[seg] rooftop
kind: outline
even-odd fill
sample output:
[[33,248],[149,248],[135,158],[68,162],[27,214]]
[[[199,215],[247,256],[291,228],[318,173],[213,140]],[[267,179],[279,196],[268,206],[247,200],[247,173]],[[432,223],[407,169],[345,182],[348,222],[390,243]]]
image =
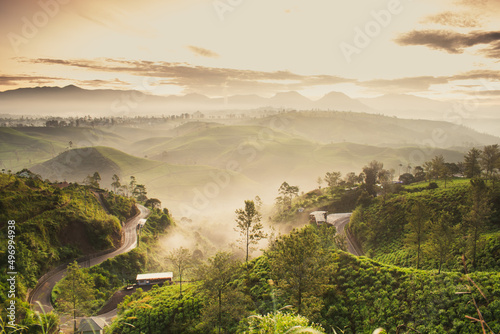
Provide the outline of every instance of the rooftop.
[[143,280],[162,279],[172,279],[173,277],[173,273],[171,272],[165,272],[161,273],[156,273],[142,274],[138,274],[136,278],[136,280]]

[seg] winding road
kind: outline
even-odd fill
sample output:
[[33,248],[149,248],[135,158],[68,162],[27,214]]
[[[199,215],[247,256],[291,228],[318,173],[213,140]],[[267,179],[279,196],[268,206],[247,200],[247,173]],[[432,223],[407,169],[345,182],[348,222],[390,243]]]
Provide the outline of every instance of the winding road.
[[[80,261],[78,260],[79,264],[89,267],[102,263],[106,260],[127,252],[133,249],[137,246],[137,230],[136,226],[145,218],[149,215],[149,209],[148,209],[141,205],[136,205],[140,212],[135,216],[127,220],[123,228],[124,234],[123,244],[117,249],[109,253]],[[43,284],[40,280],[31,296],[29,302],[34,305],[36,310],[39,311],[50,312],[53,308],[50,300],[51,292],[58,281],[62,279],[66,272],[66,268],[61,269],[55,269],[43,277]]]
[[361,251],[346,233],[346,227],[350,220],[351,213],[339,213],[335,214],[331,214],[327,216],[327,222],[335,226],[339,235],[343,235],[346,237],[347,247],[348,252],[354,255],[359,256],[363,255]]

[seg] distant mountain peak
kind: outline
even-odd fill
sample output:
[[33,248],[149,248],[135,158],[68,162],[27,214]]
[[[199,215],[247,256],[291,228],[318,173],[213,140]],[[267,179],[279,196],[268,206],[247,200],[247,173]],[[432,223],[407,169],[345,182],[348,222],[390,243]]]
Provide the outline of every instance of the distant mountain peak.
[[62,88],[62,89],[67,90],[83,90],[83,89],[75,85],[71,84],[69,85],[68,85]]
[[286,92],[279,92],[274,95],[274,97],[299,97],[307,99],[307,98],[298,92],[296,91],[288,91]]
[[332,91],[328,93],[323,96],[323,98],[328,97],[346,97],[350,98],[349,96],[344,93],[335,91]]

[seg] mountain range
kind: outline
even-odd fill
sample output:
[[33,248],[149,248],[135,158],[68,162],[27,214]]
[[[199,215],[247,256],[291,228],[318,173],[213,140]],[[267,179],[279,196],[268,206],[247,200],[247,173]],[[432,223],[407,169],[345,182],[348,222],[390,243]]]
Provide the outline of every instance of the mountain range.
[[390,94],[374,98],[354,99],[343,93],[333,91],[314,101],[295,91],[280,92],[269,98],[262,97],[257,95],[240,95],[212,98],[194,93],[178,96],[161,96],[146,94],[132,90],[122,90],[100,89],[93,90],[83,89],[73,85],[63,87],[47,87],[25,88],[0,92],[0,114],[61,116],[74,115],[109,116],[134,115],[146,114],[151,115],[168,115],[186,112],[220,110],[244,110],[260,108],[281,108],[303,110],[329,110],[373,113],[410,118],[440,119],[449,108],[447,103],[406,94]]

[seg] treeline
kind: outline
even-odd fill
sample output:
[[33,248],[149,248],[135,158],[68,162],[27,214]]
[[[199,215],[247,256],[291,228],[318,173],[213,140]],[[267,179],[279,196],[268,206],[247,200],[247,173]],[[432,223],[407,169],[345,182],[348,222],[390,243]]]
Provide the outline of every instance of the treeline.
[[[327,172],[324,176],[317,178],[318,189],[299,195],[299,188],[284,182],[278,190],[279,195],[276,199],[274,213],[272,220],[276,222],[288,222],[300,219],[301,213],[313,210],[324,210],[332,213],[353,211],[359,204],[370,202],[374,197],[381,196],[385,199],[390,195],[405,192],[419,191],[429,188],[448,187],[448,183],[467,178],[481,178],[491,181],[494,185],[499,177],[500,165],[500,149],[499,144],[485,146],[482,150],[474,148],[468,151],[462,162],[447,162],[441,154],[418,166],[400,164],[398,171],[384,168],[383,162],[374,160],[363,167],[360,173],[350,172],[345,175],[338,171]],[[428,185],[415,186],[414,184],[428,180]]]
[[[181,294],[176,286],[154,288],[146,294],[139,290],[121,304],[118,317],[107,332],[116,334],[135,333],[281,333],[294,330],[304,332],[327,333],[370,333],[381,326],[392,333],[417,331],[423,333],[472,333],[481,331],[481,324],[470,320],[465,316],[476,317],[479,311],[484,321],[495,332],[500,331],[500,282],[498,273],[481,273],[466,275],[459,273],[433,273],[384,265],[364,258],[356,258],[337,249],[334,228],[308,226],[272,240],[269,249],[261,256],[246,263],[240,262],[230,253],[220,252],[194,270],[198,281],[185,286]],[[478,309],[474,307],[473,297]]]
[[[453,166],[462,166],[463,175],[474,178],[463,179],[451,189],[436,189],[439,184],[432,182],[442,178],[441,184],[446,186],[452,168],[439,156],[424,164],[425,168],[415,175],[417,179],[426,179],[430,182],[428,186],[412,186],[406,189],[401,189],[389,197],[375,198],[360,202],[351,219],[350,228],[368,256],[385,262],[402,266],[412,266],[416,268],[458,270],[462,268],[462,257],[474,270],[500,270],[500,189],[498,181],[500,166],[500,151],[497,145],[490,145],[481,150],[471,149],[465,156],[463,162]],[[405,180],[410,178],[402,174]]]

